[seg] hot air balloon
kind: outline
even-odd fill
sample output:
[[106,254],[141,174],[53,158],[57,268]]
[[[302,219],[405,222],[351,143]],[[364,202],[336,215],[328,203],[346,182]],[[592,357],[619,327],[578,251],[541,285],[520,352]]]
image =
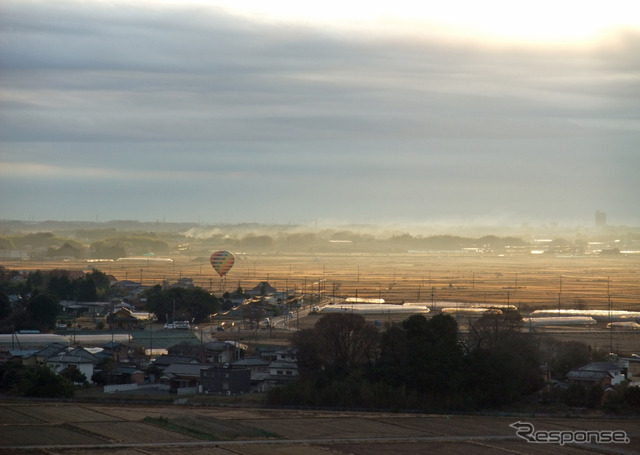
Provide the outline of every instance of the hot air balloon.
[[210,258],[210,262],[215,271],[219,274],[221,278],[231,269],[235,261],[233,254],[227,251],[217,251],[212,254]]

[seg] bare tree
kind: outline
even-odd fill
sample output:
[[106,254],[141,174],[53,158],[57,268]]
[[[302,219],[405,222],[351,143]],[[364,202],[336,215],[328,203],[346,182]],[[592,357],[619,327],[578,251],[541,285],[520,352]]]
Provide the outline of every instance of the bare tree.
[[324,370],[332,375],[339,376],[345,375],[354,369],[367,364],[373,364],[378,354],[379,348],[379,334],[373,325],[369,323],[360,315],[349,313],[331,313],[324,316],[315,324],[314,328],[294,333],[293,341],[298,350],[298,356],[302,374],[307,373],[313,374],[319,370]]

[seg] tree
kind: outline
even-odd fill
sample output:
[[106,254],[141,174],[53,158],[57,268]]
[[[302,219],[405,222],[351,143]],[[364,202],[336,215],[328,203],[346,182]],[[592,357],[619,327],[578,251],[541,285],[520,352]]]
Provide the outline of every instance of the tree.
[[39,397],[56,398],[61,397],[68,398],[74,396],[74,391],[73,384],[67,379],[62,376],[57,375],[46,366],[40,366],[26,369],[24,377],[20,387],[23,394],[29,397]]
[[207,319],[209,315],[217,312],[220,306],[218,299],[202,288],[196,287],[187,289],[183,288],[173,288],[165,290],[159,284],[149,290],[145,291],[147,302],[146,306],[147,310],[156,314],[159,321],[164,322],[174,317],[174,308],[176,320],[187,320],[199,323]]
[[74,281],[75,292],[75,296],[78,301],[89,302],[95,302],[97,299],[97,289],[95,283],[91,279],[81,278]]
[[59,312],[59,308],[58,301],[49,294],[38,294],[30,299],[27,305],[27,317],[30,320],[41,329],[48,330],[52,329],[55,325],[56,320]]
[[11,311],[11,306],[9,298],[4,292],[0,292],[0,320],[4,319],[10,315]]
[[393,385],[401,385],[429,396],[432,401],[447,401],[461,388],[463,375],[463,352],[458,341],[458,327],[456,321],[450,316],[441,314],[428,319],[422,315],[414,315],[405,320],[400,327],[392,326],[385,331],[379,360],[376,371],[380,378],[390,380]]
[[293,337],[293,343],[298,349],[298,355],[302,362],[303,374],[310,375],[314,369],[317,373],[322,370],[328,379],[345,377],[351,372],[365,365],[372,365],[377,357],[379,342],[379,334],[373,325],[369,323],[360,315],[349,313],[329,313],[317,321],[313,328],[296,332]]
[[560,380],[566,377],[567,373],[571,370],[585,365],[592,361],[592,357],[593,353],[590,346],[578,341],[569,341],[563,342],[552,339],[545,339],[541,344],[542,359],[549,367],[553,378]]
[[74,246],[69,243],[65,243],[65,244],[58,248],[53,247],[49,247],[46,255],[49,257],[70,257],[77,258],[85,256],[81,246]]
[[11,360],[0,364],[0,392],[10,394],[16,394],[20,393],[19,387],[23,382],[25,375],[25,367],[17,360]]
[[44,274],[40,270],[36,270],[35,272],[29,274],[27,279],[27,283],[26,287],[28,292],[32,292],[39,289],[44,286],[45,282]]
[[73,384],[83,384],[87,383],[87,379],[85,375],[79,369],[72,367],[68,367],[59,374],[68,380]]
[[90,256],[93,258],[116,259],[120,258],[127,257],[127,253],[124,247],[118,242],[112,243],[108,243],[104,241],[98,241],[90,244]]
[[46,287],[47,291],[55,295],[60,299],[72,299],[74,296],[74,289],[66,271],[57,270],[51,272],[49,278],[48,283]]
[[522,318],[519,312],[505,310],[505,311],[485,313],[478,321],[469,325],[469,336],[467,340],[466,347],[468,351],[480,348],[483,348],[491,350],[500,345],[507,343],[510,338],[519,334],[522,323]]
[[474,324],[470,324],[470,332],[466,346],[468,354],[465,358],[466,370],[466,386],[468,402],[472,407],[494,407],[511,402],[540,388],[543,382],[540,370],[541,359],[539,347],[536,340],[529,334],[525,334],[520,331],[521,318],[518,312],[509,312],[505,313],[490,313],[483,316]]

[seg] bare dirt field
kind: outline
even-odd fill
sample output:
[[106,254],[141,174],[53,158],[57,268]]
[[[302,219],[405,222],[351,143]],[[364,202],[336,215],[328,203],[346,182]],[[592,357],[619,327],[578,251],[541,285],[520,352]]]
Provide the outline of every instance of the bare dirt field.
[[[636,421],[624,419],[468,416],[306,411],[289,411],[265,409],[240,409],[170,406],[150,406],[100,405],[69,403],[34,404],[13,402],[0,404],[0,415],[25,416],[26,421],[1,421],[0,426],[0,454],[61,454],[84,455],[99,453],[124,454],[196,455],[205,454],[332,454],[459,453],[486,454],[500,452],[527,454],[543,454],[551,450],[568,454],[609,453],[630,454],[640,452],[640,430]],[[530,443],[518,437],[510,424],[519,420],[533,424],[536,431],[625,431],[628,443],[550,445]],[[158,426],[157,421],[168,422],[176,427]],[[75,416],[86,416],[88,420],[79,422]],[[195,434],[186,434],[195,429]]]

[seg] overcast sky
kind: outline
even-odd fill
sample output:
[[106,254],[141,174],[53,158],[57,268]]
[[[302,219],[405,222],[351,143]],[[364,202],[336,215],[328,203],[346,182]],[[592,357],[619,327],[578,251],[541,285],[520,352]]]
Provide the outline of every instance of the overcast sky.
[[640,3],[633,0],[543,2],[453,1],[414,9],[411,2],[324,2],[310,8],[305,2],[127,1],[3,0],[0,6],[0,219],[111,220],[290,223],[454,223],[508,224],[558,222],[593,226],[595,210],[605,211],[611,224],[640,225]]

